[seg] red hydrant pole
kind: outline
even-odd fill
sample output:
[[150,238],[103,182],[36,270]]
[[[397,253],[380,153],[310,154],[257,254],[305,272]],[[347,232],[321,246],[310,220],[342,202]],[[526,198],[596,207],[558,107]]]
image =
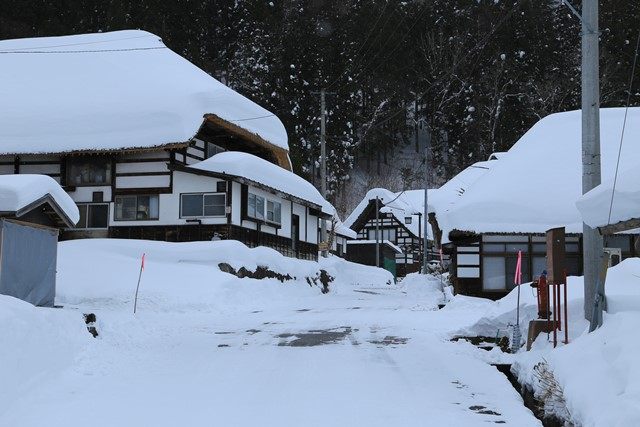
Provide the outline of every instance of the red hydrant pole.
[[563,278],[564,276],[564,316],[565,330],[564,328],[565,334],[565,344],[569,344],[568,325],[568,301],[567,292],[568,294],[567,287],[567,275],[566,270],[565,268]]

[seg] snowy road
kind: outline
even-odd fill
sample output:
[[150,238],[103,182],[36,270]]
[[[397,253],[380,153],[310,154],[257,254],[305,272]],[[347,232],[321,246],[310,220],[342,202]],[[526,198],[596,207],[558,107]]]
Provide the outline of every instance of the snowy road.
[[[0,395],[0,426],[25,427],[202,426],[484,426],[498,423],[520,427],[540,425],[502,374],[487,362],[500,351],[486,352],[464,342],[449,342],[453,332],[479,321],[489,302],[461,300],[440,311],[436,309],[443,296],[439,283],[418,276],[393,286],[386,271],[346,262],[333,256],[319,264],[336,278],[327,295],[303,278],[317,273],[318,263],[290,259],[265,248],[250,249],[233,241],[175,244],[154,242],[96,239],[61,243],[59,252],[57,300],[64,309],[39,309],[17,300],[0,298]],[[217,268],[221,261],[254,267],[258,262],[300,278],[282,283],[274,279],[240,279]],[[147,256],[136,316],[132,314],[132,296],[139,270],[139,255],[144,252]],[[99,338],[91,338],[83,322],[82,313],[96,313]]]
[[358,292],[321,299],[323,308],[311,308],[310,304],[225,314],[200,313],[140,312],[137,317],[119,310],[96,310],[100,338],[92,341],[71,366],[41,382],[0,415],[0,426],[42,426],[43,416],[51,426],[216,425],[327,425],[478,426],[497,423],[518,426],[539,425],[504,377],[493,367],[478,359],[468,347],[446,342],[444,332],[465,319],[459,315],[422,309],[400,292],[385,291],[374,294]]

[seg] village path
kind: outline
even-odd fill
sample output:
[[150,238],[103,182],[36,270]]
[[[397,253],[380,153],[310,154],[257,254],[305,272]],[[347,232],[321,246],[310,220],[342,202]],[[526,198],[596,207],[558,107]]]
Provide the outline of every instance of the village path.
[[[276,425],[293,426],[464,426],[511,425],[521,427],[540,425],[502,374],[478,357],[466,346],[448,342],[447,331],[465,322],[465,313],[429,310],[399,291],[361,292],[355,291],[325,299],[322,307],[315,307],[298,300],[291,304],[270,309],[219,313],[200,311],[152,311],[147,307],[135,316],[118,308],[95,310],[100,337],[82,351],[74,363],[55,375],[44,378],[0,414],[0,425],[15,426],[230,426]],[[67,307],[85,311],[92,307]]]

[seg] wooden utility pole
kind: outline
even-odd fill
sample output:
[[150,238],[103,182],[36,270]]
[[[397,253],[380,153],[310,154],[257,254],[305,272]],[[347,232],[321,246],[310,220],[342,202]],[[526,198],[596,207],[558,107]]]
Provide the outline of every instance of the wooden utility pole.
[[[324,88],[320,90],[321,102],[321,133],[320,137],[321,149],[321,195],[326,199],[326,142],[326,107],[325,96],[326,92]],[[326,221],[321,218],[321,241],[324,245],[327,241],[327,236]],[[323,258],[328,256],[328,248],[323,248],[322,253]]]
[[[600,184],[601,179],[599,102],[599,46],[598,13],[598,0],[583,0],[581,20],[582,24],[582,166],[582,190],[583,194]],[[584,291],[584,311],[586,320],[591,320],[599,268],[603,255],[603,239],[597,229],[590,228],[587,224],[583,224],[583,255]]]
[[424,196],[424,217],[423,244],[423,248],[422,273],[427,275],[428,271],[427,267],[428,259],[428,231],[429,227],[428,214],[428,197],[429,175],[429,153],[430,147],[429,140],[427,137],[425,147],[425,173]]
[[379,200],[378,196],[376,196],[375,203],[375,220],[376,226],[375,230],[376,238],[376,267],[380,267],[380,239],[381,241],[379,222],[379,212],[380,208],[379,204]]

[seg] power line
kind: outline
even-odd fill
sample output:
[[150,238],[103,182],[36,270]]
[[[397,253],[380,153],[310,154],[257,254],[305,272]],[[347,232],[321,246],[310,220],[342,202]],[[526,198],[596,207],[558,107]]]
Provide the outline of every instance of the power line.
[[88,50],[68,50],[46,51],[37,51],[33,50],[27,51],[0,51],[0,54],[20,54],[24,55],[29,54],[67,54],[90,53],[117,52],[139,51],[152,50],[165,49],[169,49],[165,46],[158,46],[156,47],[125,48],[119,49],[110,49]]
[[640,46],[640,34],[639,32],[636,44],[634,57],[631,74],[629,83],[627,99],[622,129],[619,146],[612,190],[607,224],[610,225],[611,221],[612,210],[615,192],[617,181],[620,162],[621,154],[626,126],[628,111],[630,103],[631,93],[634,77],[638,54],[638,50]]
[[255,120],[259,119],[273,117],[277,115],[273,114],[269,114],[267,115],[259,116],[241,119],[230,120],[232,119],[230,119],[226,121],[235,122],[246,121]]
[[138,36],[114,39],[94,41],[88,42],[81,42],[64,44],[56,45],[43,46],[33,47],[28,47],[9,49],[4,49],[4,51],[8,52],[41,49],[55,48],[64,47],[74,46],[95,44],[106,43],[128,40],[144,38],[152,37],[156,37],[156,36],[149,34]]
[[[328,85],[326,87],[327,89],[332,87],[336,83],[349,71],[350,67],[359,62],[358,57],[364,47],[370,38],[377,26],[384,13],[391,2],[392,1],[388,1],[385,5],[382,10],[371,29],[358,49],[355,55],[354,54],[354,59],[350,66],[349,64],[342,73]],[[389,15],[381,28],[381,31],[385,27],[391,15]],[[368,46],[367,53],[370,48],[372,46]],[[362,57],[364,59],[364,53]],[[373,39],[377,38],[377,36]]]
[[[426,4],[421,11],[417,15],[413,23],[409,28],[404,34],[394,48],[390,50],[388,54],[384,58],[384,60],[379,63],[376,67],[369,71],[369,73],[372,73],[384,65],[389,58],[389,55],[392,55],[402,44],[406,39],[409,34],[415,26],[419,22],[423,15],[427,10]],[[383,47],[377,55],[373,57],[371,61],[368,65],[372,65],[375,61],[378,56],[384,52],[384,48],[391,40],[390,38],[383,46]],[[365,66],[353,79],[357,79],[365,72],[367,67]],[[401,22],[398,26],[400,26],[406,17],[406,15]]]

